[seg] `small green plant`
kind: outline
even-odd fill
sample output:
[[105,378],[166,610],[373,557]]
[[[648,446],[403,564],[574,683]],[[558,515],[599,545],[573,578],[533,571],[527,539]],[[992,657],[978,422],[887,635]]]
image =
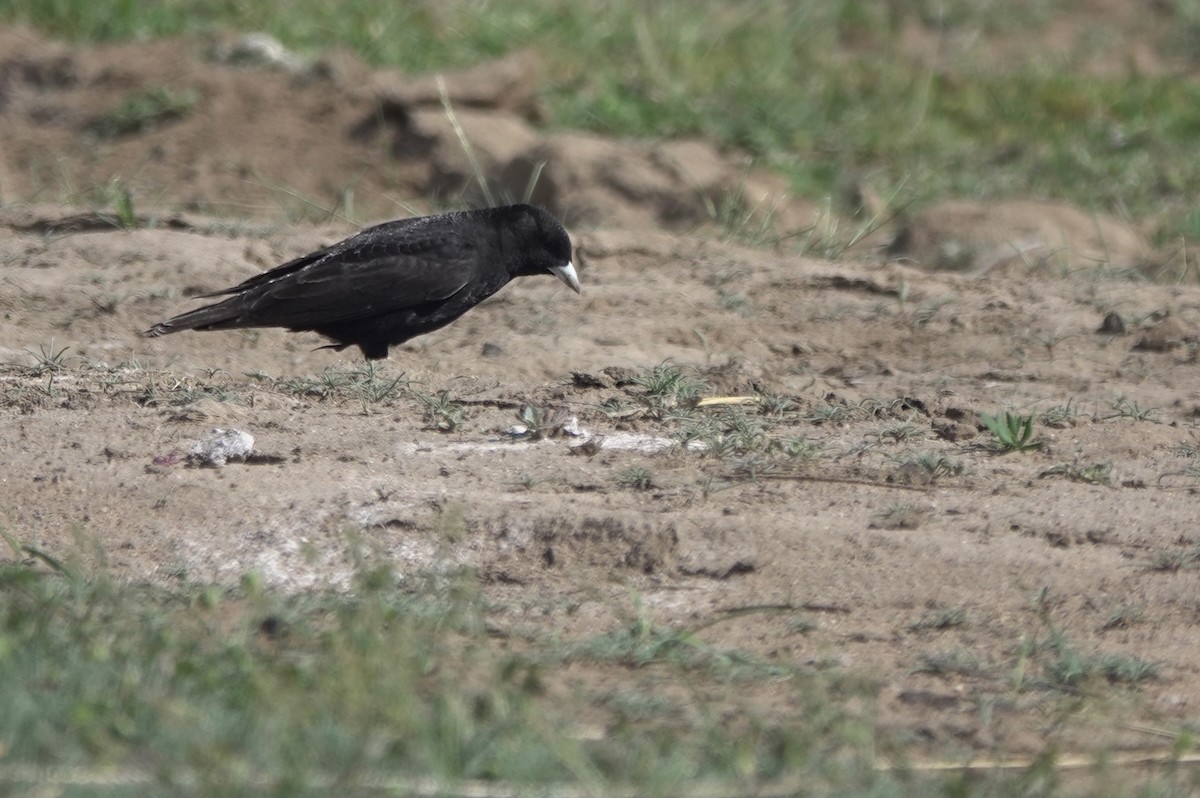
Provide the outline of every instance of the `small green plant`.
[[722,236],[751,246],[777,246],[783,239],[775,229],[775,220],[781,200],[772,207],[766,207],[763,199],[751,204],[745,195],[745,181],[743,180],[733,189],[724,191],[716,201],[707,196],[702,197],[709,218],[721,228]]
[[[747,413],[739,407],[724,407],[715,413],[695,413],[680,419],[679,444],[683,449],[697,451],[708,457],[721,459],[750,454],[767,454],[782,450],[785,445],[783,441],[772,436],[769,422],[763,417]],[[790,444],[796,456],[801,456],[805,447],[798,439],[791,439]]]
[[618,663],[633,669],[654,665],[670,665],[686,671],[708,672],[728,675],[739,672],[765,676],[783,676],[792,673],[790,668],[757,659],[737,651],[715,649],[702,642],[692,630],[684,628],[671,628],[657,624],[640,607],[638,615],[623,627],[576,643],[565,651],[565,660],[576,662],[603,662]]
[[810,441],[802,436],[790,436],[792,437],[779,438],[775,440],[775,447],[780,453],[789,458],[805,460],[816,459],[822,455],[822,443]]
[[39,350],[36,354],[30,350],[26,350],[34,359],[32,370],[35,375],[60,373],[66,369],[66,361],[65,356],[70,347],[65,347],[55,350],[53,341],[48,345],[44,344],[39,346]]
[[1040,415],[1039,420],[1045,426],[1057,429],[1064,429],[1075,425],[1077,419],[1084,415],[1086,415],[1069,401],[1064,405],[1057,405],[1050,408]]
[[1101,679],[1113,684],[1134,684],[1158,678],[1158,669],[1155,663],[1134,656],[1110,654],[1084,654],[1070,647],[1062,646],[1056,651],[1057,657],[1046,666],[1046,676],[1053,686],[1063,689],[1074,689],[1083,686],[1086,682]]
[[737,459],[732,465],[731,474],[737,478],[752,481],[756,481],[762,478],[784,474],[780,461],[760,453],[752,453]]
[[361,402],[365,413],[369,411],[370,406],[394,400],[403,395],[410,382],[404,373],[392,378],[383,375],[380,366],[373,362],[366,362],[351,368],[335,367],[326,368],[318,375],[280,379],[275,384],[278,389],[289,395],[299,397],[310,397],[322,400],[346,399]]
[[534,405],[524,405],[519,410],[517,416],[521,426],[524,430],[521,437],[533,440],[539,440],[556,436],[561,434],[564,426],[570,419],[570,414],[565,408],[557,407],[545,407]]
[[700,398],[701,393],[707,387],[704,381],[684,373],[681,367],[669,361],[645,370],[633,378],[633,383],[645,391],[645,400],[650,410],[660,418],[669,411],[678,407],[692,405]]
[[752,306],[747,296],[741,292],[727,293],[722,289],[718,289],[718,303],[721,309],[744,317],[751,315],[752,311]]
[[851,420],[857,415],[856,410],[848,405],[840,403],[829,403],[816,406],[804,419],[815,425],[829,424],[836,425],[843,424]]
[[1114,610],[1106,619],[1101,627],[1102,632],[1114,629],[1124,629],[1139,623],[1143,620],[1143,612],[1137,605],[1125,604]]
[[973,676],[982,675],[988,671],[989,667],[970,651],[961,648],[957,648],[928,654],[922,654],[913,672],[918,673],[924,673],[936,675],[950,675]]
[[[174,377],[162,372],[142,371],[138,380],[125,379],[124,382],[137,382],[142,389],[132,395],[143,406],[184,408],[202,400],[209,400],[222,403],[247,404],[250,400],[245,385],[233,382],[230,375],[213,369],[202,380],[191,376]],[[178,417],[187,417],[186,413]]]
[[1147,567],[1152,571],[1173,573],[1183,569],[1189,569],[1197,566],[1200,561],[1200,544],[1190,548],[1156,552]]
[[626,402],[618,398],[610,398],[595,406],[596,410],[610,420],[617,421],[628,419],[632,419],[645,414],[645,407]]
[[115,203],[115,207],[119,222],[122,228],[127,229],[134,229],[137,225],[137,217],[134,208],[132,195],[128,187],[122,186]]
[[994,437],[994,445],[1004,452],[1025,451],[1042,447],[1042,441],[1034,439],[1034,430],[1035,420],[1033,415],[1018,415],[1006,410],[1003,415],[981,414],[981,421]]
[[911,419],[890,423],[872,432],[871,436],[882,442],[901,443],[924,439],[926,435],[926,430]]
[[48,380],[46,388],[47,393],[53,392],[54,388],[55,377],[67,369],[66,354],[69,350],[69,346],[55,350],[53,340],[48,344],[41,344],[37,353],[28,349],[24,350],[34,359],[32,365],[25,367],[13,364],[15,369],[33,376],[47,376]]
[[1114,412],[1105,418],[1128,418],[1135,421],[1157,421],[1154,417],[1158,411],[1154,408],[1142,408],[1138,402],[1119,395],[1111,404]]
[[1054,354],[1054,350],[1058,343],[1069,338],[1074,337],[1073,335],[1063,335],[1066,324],[1060,324],[1053,332],[1029,332],[1028,337],[1045,349],[1048,358],[1053,358]]
[[1199,440],[1193,432],[1193,439],[1189,441],[1183,441],[1174,447],[1172,451],[1176,456],[1196,460],[1200,460],[1200,438]]
[[632,690],[611,691],[597,697],[597,701],[611,710],[617,718],[619,723],[627,723],[631,721],[652,721],[658,719],[677,716],[682,713],[683,709],[666,697],[648,691]]
[[416,397],[424,406],[426,422],[433,428],[443,432],[450,432],[455,430],[463,421],[465,414],[465,407],[459,402],[451,397],[448,391],[443,390],[435,394],[415,393]]
[[947,609],[927,610],[918,619],[909,624],[907,628],[914,631],[931,630],[941,630],[961,626],[966,623],[967,615],[964,609],[960,608],[945,608]]
[[760,412],[768,416],[781,416],[797,409],[796,401],[787,396],[758,391],[755,396]]
[[113,138],[140,132],[156,127],[167,121],[184,116],[193,109],[199,98],[198,92],[190,89],[178,91],[164,86],[159,86],[131,96],[88,126],[91,133],[102,138]]
[[290,396],[301,397],[312,397],[320,399],[332,398],[339,393],[352,382],[352,377],[347,371],[331,367],[324,370],[317,377],[305,376],[280,379],[276,384],[279,389]]
[[790,620],[787,625],[788,631],[794,633],[805,634],[819,629],[819,624],[812,618],[806,615],[800,615]]
[[514,490],[527,491],[531,490],[542,481],[539,477],[529,474],[522,474],[508,483]]
[[324,398],[334,396],[353,383],[354,379],[350,372],[336,367],[331,367],[323,370],[321,374],[315,379],[314,384],[319,395]]
[[615,481],[621,486],[643,491],[652,489],[655,486],[652,473],[648,468],[640,466],[634,466],[619,472],[615,475]]
[[887,506],[876,513],[869,525],[871,528],[895,530],[900,529],[917,529],[928,514],[928,510],[924,507],[908,502],[900,502]]
[[405,392],[410,383],[404,372],[393,378],[388,378],[380,373],[380,368],[375,361],[368,361],[359,365],[353,373],[354,378],[351,384],[351,394],[362,403],[365,413],[370,406],[397,399]]
[[912,326],[916,328],[924,327],[932,321],[943,307],[954,302],[954,297],[942,297],[925,302],[913,312],[912,319]]
[[891,193],[873,210],[863,207],[862,211],[870,211],[870,217],[861,219],[853,229],[844,229],[838,214],[833,211],[832,202],[827,198],[819,208],[816,217],[808,228],[797,233],[797,250],[800,254],[813,256],[828,260],[839,260],[866,238],[893,220],[907,206],[907,202],[898,203],[897,198],[905,188],[906,180],[900,180]]
[[138,225],[138,221],[134,206],[132,194],[128,186],[118,177],[114,177],[108,183],[91,193],[94,204],[101,208],[112,207],[115,212],[118,226],[124,229],[135,229]]
[[1043,478],[1057,476],[1063,476],[1072,481],[1104,485],[1110,484],[1113,465],[1111,461],[1084,465],[1076,463],[1064,463],[1053,466],[1041,472],[1038,476]]
[[1164,481],[1170,477],[1182,477],[1188,480],[1200,480],[1200,462],[1188,462],[1181,470],[1166,472],[1159,476],[1159,484],[1161,485]]
[[1151,662],[1122,654],[1086,653],[1071,645],[1063,632],[1051,619],[1051,603],[1048,589],[1043,587],[1034,598],[1034,608],[1050,634],[1043,641],[1027,640],[1022,643],[1022,660],[1036,661],[1046,682],[1053,688],[1074,692],[1086,687],[1087,683],[1102,679],[1113,684],[1134,684],[1158,677],[1157,666]]
[[902,469],[915,469],[933,479],[944,476],[958,476],[966,472],[966,466],[961,462],[953,459],[943,454],[934,452],[920,452],[913,454],[891,458]]

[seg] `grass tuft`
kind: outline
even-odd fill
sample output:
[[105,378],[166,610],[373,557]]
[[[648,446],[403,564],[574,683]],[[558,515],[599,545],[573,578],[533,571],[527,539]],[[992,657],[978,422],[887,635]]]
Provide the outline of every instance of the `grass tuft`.
[[88,131],[99,138],[113,138],[142,132],[159,126],[168,121],[184,116],[192,111],[198,100],[198,93],[190,89],[177,91],[165,86],[159,86],[131,96],[89,125]]
[[908,625],[908,629],[916,631],[927,630],[943,630],[964,625],[967,621],[966,611],[962,608],[946,608],[935,610],[929,610],[923,613],[919,618]]
[[1072,481],[1103,485],[1110,485],[1113,465],[1111,461],[1090,464],[1068,463],[1057,464],[1041,472],[1038,477],[1062,476]]
[[660,418],[676,408],[693,406],[707,386],[704,381],[688,373],[679,365],[669,361],[647,369],[634,376],[633,383],[643,389],[645,402],[651,413]]
[[615,477],[616,483],[621,486],[643,491],[653,489],[655,485],[652,472],[648,468],[640,466],[633,466],[617,473]]
[[1041,448],[1042,442],[1034,438],[1035,417],[1031,415],[1018,415],[1007,411],[1002,415],[981,414],[981,421],[993,435],[993,445],[1002,452],[1024,451]]
[[416,397],[424,407],[426,423],[432,428],[444,432],[452,432],[461,424],[465,417],[466,409],[464,405],[453,398],[448,391],[442,390],[436,394],[416,393]]

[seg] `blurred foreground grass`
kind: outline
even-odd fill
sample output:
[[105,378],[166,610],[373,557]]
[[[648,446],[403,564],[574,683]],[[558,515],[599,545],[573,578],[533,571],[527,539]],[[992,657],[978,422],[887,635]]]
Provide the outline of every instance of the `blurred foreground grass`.
[[[816,795],[877,796],[1123,795],[1129,783],[1103,774],[1065,782],[1050,751],[1024,768],[992,773],[885,766],[903,750],[879,736],[872,717],[874,686],[839,672],[795,668],[709,647],[685,630],[662,628],[641,614],[626,627],[576,641],[499,629],[469,570],[398,581],[390,571],[361,563],[351,591],[284,595],[264,588],[252,574],[235,591],[191,583],[169,588],[120,584],[94,568],[24,547],[25,562],[0,561],[0,794],[113,795],[473,795],[651,796]],[[768,681],[778,702],[769,716],[755,716],[752,694]],[[1138,794],[1171,796],[1178,783],[1167,773]]]
[[[37,552],[26,563],[0,562],[0,795],[22,783],[65,784],[72,795],[129,794],[296,795],[439,792],[467,780],[502,783],[533,791],[535,785],[572,784],[592,795],[631,785],[641,794],[664,794],[714,779],[746,783],[805,776],[815,783],[873,783],[869,723],[840,709],[839,688],[827,681],[710,649],[685,635],[643,624],[573,645],[506,634],[488,624],[488,610],[469,572],[423,577],[400,587],[389,571],[361,567],[352,592],[285,596],[265,589],[253,575],[232,592],[198,584],[171,589],[118,584],[99,572]],[[787,680],[804,720],[794,724],[725,715],[739,683],[764,678]],[[628,684],[608,690],[572,687],[559,678],[571,663],[600,669]],[[689,699],[682,704],[651,686],[666,680],[688,684]],[[38,558],[54,570],[32,568]]]
[[[520,48],[534,48],[544,62],[544,94],[556,125],[630,136],[704,136],[747,151],[790,176],[797,193],[814,198],[838,195],[863,181],[902,203],[922,204],[945,196],[1039,196],[1065,199],[1091,209],[1145,220],[1158,241],[1200,237],[1200,213],[1191,206],[1200,184],[1200,82],[1131,67],[1124,33],[1097,15],[1088,35],[1061,47],[1005,60],[987,56],[986,42],[1020,40],[1068,14],[1091,25],[1087,4],[1065,0],[897,0],[755,0],[738,4],[713,0],[541,0],[509,4],[463,0],[393,3],[377,0],[265,2],[188,0],[0,0],[0,20],[31,23],[54,35],[79,40],[112,40],[201,33],[215,28],[270,32],[292,48],[311,53],[337,46],[351,47],[372,63],[419,71],[469,64]],[[1158,3],[1139,42],[1166,58],[1195,59],[1200,17],[1194,3]],[[930,41],[921,48],[903,43],[912,30],[926,31]],[[1113,69],[1092,69],[1099,53]]]

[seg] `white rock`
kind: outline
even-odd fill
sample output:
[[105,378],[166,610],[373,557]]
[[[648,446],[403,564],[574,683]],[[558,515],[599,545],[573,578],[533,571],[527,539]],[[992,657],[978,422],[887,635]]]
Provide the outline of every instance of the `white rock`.
[[195,464],[222,467],[230,460],[245,460],[253,451],[255,438],[248,433],[237,429],[224,430],[217,428],[200,440],[193,443],[189,450],[189,461]]

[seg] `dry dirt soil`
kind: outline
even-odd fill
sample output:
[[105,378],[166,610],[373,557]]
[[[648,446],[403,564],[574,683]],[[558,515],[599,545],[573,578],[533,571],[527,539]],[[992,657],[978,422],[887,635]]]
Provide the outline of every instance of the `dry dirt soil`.
[[[194,305],[191,299],[353,232],[345,221],[297,222],[282,195],[333,207],[353,183],[356,219],[371,222],[470,188],[470,174],[435,93],[398,75],[369,73],[350,58],[302,74],[219,62],[207,43],[169,41],[74,50],[8,29],[0,63],[0,374],[0,524],[23,543],[60,557],[97,548],[120,579],[234,582],[249,569],[289,591],[346,585],[352,536],[405,575],[470,563],[496,608],[495,623],[586,636],[629,622],[636,596],[656,623],[697,629],[704,642],[812,669],[845,669],[876,680],[878,724],[938,749],[1162,748],[1153,732],[1200,720],[1200,436],[1200,284],[1142,276],[1154,254],[1122,223],[1029,198],[993,207],[956,203],[886,233],[892,245],[833,262],[731,243],[704,222],[704,195],[746,175],[738,158],[699,142],[625,143],[540,130],[521,61],[488,72],[511,78],[505,106],[474,102],[447,83],[469,131],[495,181],[520,191],[531,163],[546,160],[540,199],[569,220],[584,294],[576,297],[553,279],[519,281],[450,327],[395,350],[368,392],[356,353],[321,350],[318,337],[273,331],[187,334],[147,340],[138,331]],[[195,107],[180,117],[114,136],[96,123],[131,94],[162,84],[196,91]],[[782,396],[778,403],[655,409],[636,377],[669,360],[705,384],[704,397]],[[1040,449],[998,454],[980,416],[1007,408],[1036,416]],[[254,435],[255,455],[217,468],[189,463],[189,448],[216,427]],[[819,456],[713,449],[739,423],[773,439],[806,440]],[[132,195],[136,219],[89,207],[84,190],[116,177]],[[529,404],[577,434],[516,437],[509,430]],[[708,448],[680,446],[677,413],[714,419]],[[767,175],[752,185],[798,227],[811,206],[784,198]],[[786,687],[768,684],[743,688],[762,712],[787,714]],[[1152,662],[1156,678],[1110,684],[1099,664]],[[1078,682],[1053,669],[1072,651],[1098,674]],[[440,417],[420,398],[445,393],[458,403]]]

